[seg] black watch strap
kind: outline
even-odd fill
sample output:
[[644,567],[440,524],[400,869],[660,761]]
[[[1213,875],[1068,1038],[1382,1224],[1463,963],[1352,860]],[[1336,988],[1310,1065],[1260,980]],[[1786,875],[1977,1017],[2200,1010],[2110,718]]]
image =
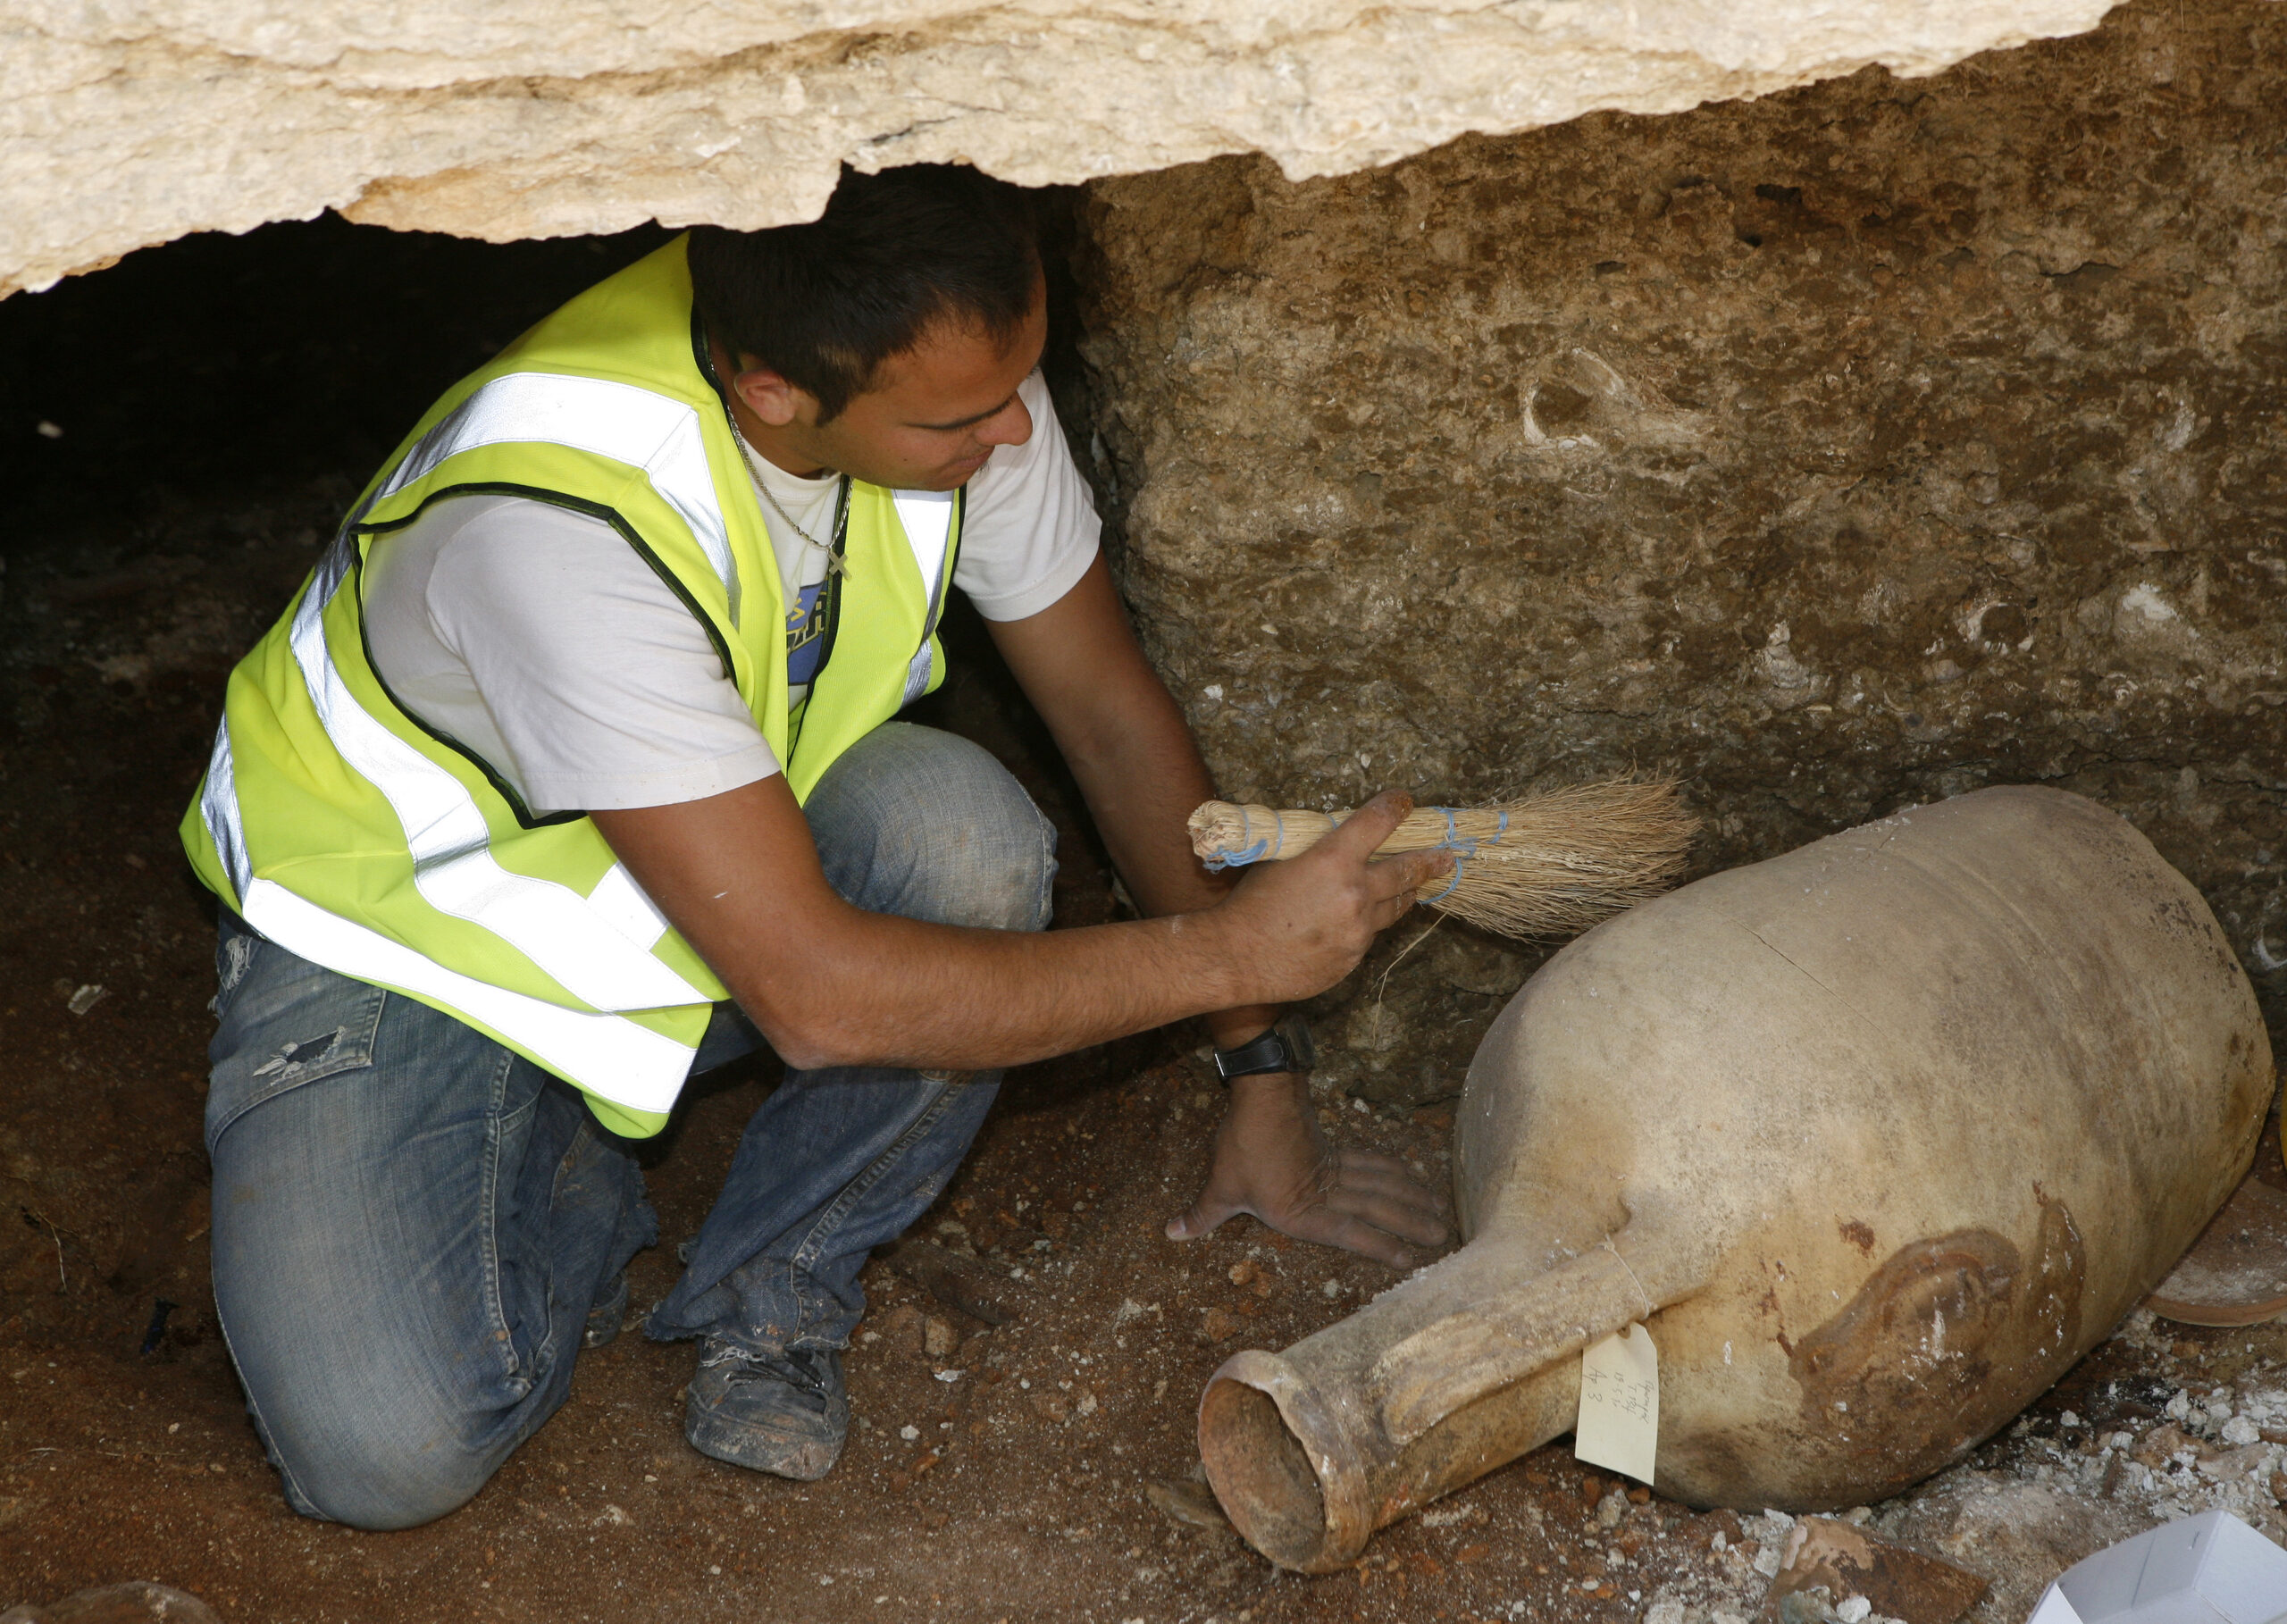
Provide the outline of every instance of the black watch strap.
[[1308,1072],[1315,1063],[1316,1051],[1308,1025],[1301,1017],[1290,1014],[1249,1042],[1227,1050],[1213,1051],[1214,1062],[1222,1081],[1227,1084],[1236,1078],[1250,1075]]

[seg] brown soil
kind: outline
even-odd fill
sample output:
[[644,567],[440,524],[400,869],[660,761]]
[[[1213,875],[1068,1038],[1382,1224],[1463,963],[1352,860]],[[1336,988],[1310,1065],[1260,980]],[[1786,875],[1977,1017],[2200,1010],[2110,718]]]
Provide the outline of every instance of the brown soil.
[[[1634,1620],[1651,1583],[1730,1520],[1664,1505],[1631,1509],[1616,1538],[1635,1553],[1598,1595],[1578,1588],[1601,1485],[1552,1450],[1462,1497],[1458,1519],[1394,1530],[1356,1570],[1328,1578],[1283,1578],[1225,1530],[1181,1522],[1165,1505],[1211,1505],[1196,1481],[1192,1411],[1209,1372],[1239,1346],[1283,1346],[1390,1284],[1389,1271],[1236,1221],[1202,1245],[1169,1243],[1160,1226],[1189,1199],[1220,1103],[1194,1059],[1145,1040],[1017,1074],[973,1156],[921,1231],[998,1267],[1018,1320],[989,1329],[876,1263],[867,1278],[874,1306],[848,1362],[858,1422],[842,1465],[822,1484],[795,1486],[701,1459],[682,1442],[680,1397],[693,1352],[628,1335],[582,1358],[570,1402],[467,1508],[424,1529],[371,1536],[289,1514],[249,1425],[212,1313],[201,1122],[214,910],[183,871],[172,829],[203,766],[223,674],[308,566],[332,497],[320,490],[137,546],[67,545],[14,553],[0,605],[0,713],[13,720],[0,761],[0,1090],[11,1105],[0,1134],[0,1604],[143,1577],[193,1590],[233,1620],[544,1619],[1234,1619],[1508,1617]],[[666,1240],[633,1268],[637,1302],[663,1294],[774,1067],[761,1063],[707,1082],[648,1158]],[[932,718],[980,737],[1016,762],[1064,827],[1060,918],[1070,925],[1109,914],[1110,878],[1026,718],[975,657]],[[1442,1178],[1444,1117],[1403,1121],[1343,1109],[1338,1132],[1405,1154]],[[962,1338],[953,1356],[924,1354],[927,1317]],[[142,1351],[161,1301],[176,1304],[149,1352]]]
[[[0,764],[0,1088],[12,1107],[0,1131],[0,1603],[144,1577],[193,1590],[231,1620],[1638,1620],[1655,1587],[1743,1601],[1760,1582],[1708,1546],[1740,1538],[1739,1519],[1661,1502],[1599,1503],[1613,1487],[1552,1446],[1378,1537],[1357,1568],[1326,1578],[1280,1575],[1222,1528],[1200,1526],[1193,1406],[1210,1372],[1240,1346],[1284,1347],[1391,1283],[1388,1270],[1236,1222],[1204,1244],[1174,1245],[1160,1227],[1190,1197],[1219,1104],[1195,1059],[1146,1040],[1017,1073],[969,1161],[920,1232],[998,1267],[1016,1322],[989,1329],[876,1263],[867,1278],[874,1305],[848,1363],[858,1422],[842,1465],[822,1484],[797,1486],[703,1460],[682,1442],[680,1399],[693,1352],[629,1335],[582,1358],[570,1402],[467,1508],[422,1530],[372,1536],[289,1514],[247,1421],[211,1310],[201,1122],[213,908],[183,874],[172,828],[203,766],[222,674],[307,565],[328,498],[320,492],[131,556],[87,545],[17,553],[0,608],[0,711],[15,724]],[[652,1152],[649,1176],[666,1239],[632,1270],[638,1303],[661,1295],[773,1071],[766,1063],[708,1081]],[[1024,717],[975,647],[934,715],[1009,755],[1065,827],[1059,911],[1068,925],[1110,912],[1109,877]],[[1336,1130],[1444,1174],[1444,1113],[1401,1119],[1327,1107]],[[2047,1402],[2093,1416],[2125,1355],[2110,1344]],[[2249,1333],[2186,1333],[2174,1351],[2197,1370],[2208,1341],[2238,1369]],[[930,1317],[959,1336],[952,1355],[924,1353]],[[142,1352],[160,1300],[177,1304],[149,1352]]]

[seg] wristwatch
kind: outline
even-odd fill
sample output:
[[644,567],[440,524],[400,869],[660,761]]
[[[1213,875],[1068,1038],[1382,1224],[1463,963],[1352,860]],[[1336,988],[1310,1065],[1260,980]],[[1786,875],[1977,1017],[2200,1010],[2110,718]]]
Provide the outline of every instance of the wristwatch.
[[1315,1048],[1308,1025],[1300,1016],[1290,1013],[1253,1040],[1233,1048],[1214,1050],[1213,1059],[1221,1080],[1227,1085],[1233,1079],[1250,1075],[1308,1072],[1316,1062]]

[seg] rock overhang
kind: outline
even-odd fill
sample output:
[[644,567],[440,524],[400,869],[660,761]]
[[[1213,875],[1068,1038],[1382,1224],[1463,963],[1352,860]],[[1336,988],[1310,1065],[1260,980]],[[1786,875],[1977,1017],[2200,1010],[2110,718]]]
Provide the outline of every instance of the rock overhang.
[[1604,109],[1654,113],[1760,95],[1879,65],[1905,77],[1934,73],[1973,54],[2093,28],[2110,0],[2036,0],[2003,11],[1959,0],[1845,5],[1785,0],[1747,8],[1663,0],[1606,4],[1486,4],[1481,0],[1283,0],[1234,7],[1210,0],[830,1],[673,6],[649,0],[519,1],[473,8],[437,0],[289,5],[279,0],[10,0],[0,17],[0,294],[38,288],[172,238],[338,211],[356,221],[498,240],[617,230],[648,221],[756,228],[815,216],[841,168],[959,160],[1025,185],[1067,183],[1259,151],[1296,180],[1382,165],[1464,134],[1526,130]]

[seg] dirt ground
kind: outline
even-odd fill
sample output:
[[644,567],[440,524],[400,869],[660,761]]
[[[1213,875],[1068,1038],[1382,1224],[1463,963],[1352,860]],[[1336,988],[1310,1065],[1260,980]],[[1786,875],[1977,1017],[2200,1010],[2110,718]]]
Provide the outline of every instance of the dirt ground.
[[[40,1600],[132,1577],[188,1587],[234,1620],[1303,1620],[1308,1619],[1638,1620],[1659,1596],[1738,1614],[1758,1595],[1756,1519],[1626,1499],[1554,1445],[1379,1537],[1358,1568],[1325,1578],[1281,1575],[1201,1515],[1192,1408],[1213,1367],[1240,1346],[1283,1347],[1390,1283],[1389,1271],[1236,1222],[1204,1244],[1171,1244],[1160,1227],[1189,1197],[1219,1105],[1195,1058],[1145,1040],[1017,1074],[973,1156],[921,1231],[992,1265],[1012,1323],[993,1328],[926,1294],[880,1261],[867,1276],[873,1308],[848,1362],[857,1421],[843,1463],[822,1484],[795,1486],[701,1459],[682,1442],[680,1397],[693,1352],[630,1335],[582,1358],[569,1403],[467,1508],[428,1528],[371,1536],[289,1514],[247,1419],[211,1311],[201,1109],[213,911],[184,874],[172,831],[203,764],[223,672],[308,565],[330,497],[320,490],[155,541],[17,551],[0,600],[0,712],[13,725],[0,765],[0,1601]],[[2176,1391],[2287,1374],[2287,1342],[2273,1330],[2129,1337],[2105,1346],[1976,1467],[2041,1482],[2042,1452],[2118,1425],[2149,1430]],[[636,1302],[662,1294],[772,1071],[763,1063],[709,1080],[650,1154],[649,1179],[667,1240],[634,1267]],[[974,658],[934,712],[1015,759],[1064,827],[1059,912],[1068,924],[1106,916],[1110,878],[1021,716]],[[1393,1119],[1328,1101],[1335,1130],[1445,1173],[1445,1112]]]
[[[1015,1619],[1467,1617],[1527,1598],[1537,1617],[1634,1618],[1640,1576],[1558,1605],[1573,1558],[1500,1533],[1525,1522],[1579,1523],[1597,1497],[1561,1458],[1540,1459],[1469,1499],[1466,1515],[1384,1541],[1370,1565],[1331,1581],[1281,1578],[1225,1532],[1177,1520],[1162,1506],[1197,1504],[1191,1410],[1208,1372],[1240,1345],[1284,1345],[1388,1284],[1388,1271],[1236,1223],[1203,1245],[1175,1246],[1160,1227],[1189,1197],[1220,1103],[1194,1059],[1144,1041],[1015,1076],[974,1156],[922,1227],[940,1243],[990,1260],[1015,1322],[994,1329],[930,1297],[878,1262],[867,1278],[874,1306],[848,1364],[858,1419],[843,1464],[825,1483],[800,1487],[705,1461],[682,1443],[680,1396],[693,1352],[629,1336],[582,1358],[572,1401],[471,1506],[427,1529],[380,1536],[303,1521],[286,1511],[246,1417],[211,1311],[201,1114],[213,911],[183,874],[172,830],[203,764],[222,675],[314,553],[327,494],[317,492],[161,545],[17,551],[5,577],[4,703],[13,724],[0,785],[2,1090],[12,1106],[0,1135],[0,1600],[40,1599],[132,1576],[166,1580],[206,1597],[230,1620],[815,1618]],[[763,1063],[708,1080],[647,1159],[666,1241],[635,1265],[635,1302],[662,1295],[773,1069]],[[1059,913],[1068,924],[1106,917],[1110,878],[1001,693],[972,675],[935,712],[1016,758],[1064,825]],[[1336,1131],[1402,1151],[1442,1176],[1441,1117],[1395,1122],[1350,1110]],[[1723,1520],[1638,1511],[1646,1553]],[[960,1340],[934,1360],[924,1352],[931,1318]]]
[[[1378,1537],[1356,1568],[1319,1578],[1279,1574],[1218,1525],[1197,1478],[1193,1407],[1209,1373],[1242,1346],[1279,1347],[1350,1311],[1393,1277],[1378,1266],[1282,1239],[1245,1219],[1188,1247],[1162,1238],[1202,1168],[1219,1100],[1181,1038],[1138,1041],[1014,1075],[971,1159],[919,1231],[989,1268],[1010,1322],[993,1327],[947,1306],[879,1260],[866,1277],[873,1306],[848,1363],[857,1419],[842,1464],[823,1483],[798,1486],[703,1460],[681,1440],[681,1397],[693,1351],[628,1335],[582,1359],[569,1403],[468,1507],[424,1529],[376,1536],[299,1519],[286,1511],[248,1422],[212,1314],[201,1123],[214,913],[181,865],[173,826],[203,766],[228,665],[286,601],[348,493],[339,447],[259,496],[105,507],[96,489],[76,521],[23,521],[0,557],[0,1607],[138,1577],[192,1590],[230,1620],[940,1620],[1266,1624],[1350,1619],[1738,1624],[1755,1607],[1780,1523],[1626,1494],[1552,1445]],[[2161,1330],[2139,1321],[1930,1494],[1869,1514],[2014,1567],[1986,1620],[2090,1538],[2079,1494],[2128,1529],[2212,1500],[2208,1444],[2248,1415],[2287,1424],[2287,1335]],[[708,1081],[648,1156],[665,1241],[634,1265],[637,1305],[663,1294],[773,1069],[758,1062]],[[984,660],[969,657],[930,715],[1001,751],[1063,826],[1060,924],[1106,917],[1110,880],[1032,724]],[[1401,1118],[1329,1097],[1327,1121],[1442,1178],[1448,1115],[1434,1106]],[[1969,1537],[1977,1506],[2033,1503],[2070,1527],[2030,1545]],[[2183,1449],[2129,1464],[2154,1436]]]

